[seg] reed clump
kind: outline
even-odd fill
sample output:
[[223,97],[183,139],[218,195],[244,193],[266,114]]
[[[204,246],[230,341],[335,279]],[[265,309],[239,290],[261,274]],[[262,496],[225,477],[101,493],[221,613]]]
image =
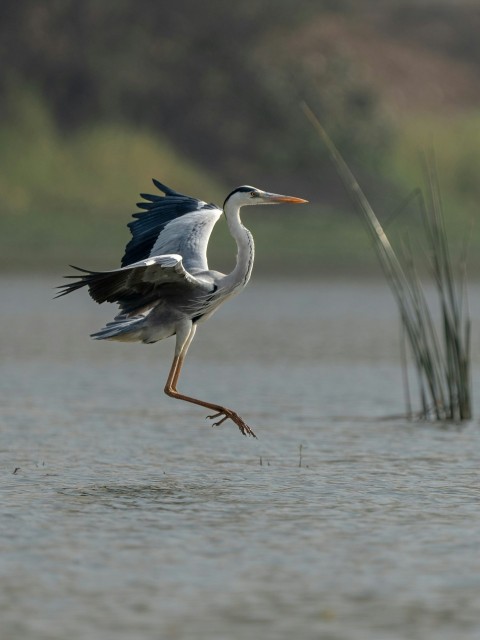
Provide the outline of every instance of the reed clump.
[[434,282],[440,310],[440,322],[436,323],[424,292],[409,243],[400,251],[395,251],[384,229],[354,176],[317,118],[308,106],[304,104],[304,111],[324,143],[347,191],[366,225],[378,258],[399,309],[403,333],[415,366],[421,405],[421,410],[414,414],[410,408],[407,369],[405,364],[406,391],[408,415],[436,421],[462,421],[472,418],[470,347],[470,335],[471,329],[466,290],[466,248],[463,252],[459,277],[453,266],[448,243],[436,170],[432,156],[425,162],[426,194],[419,197],[421,216],[425,232],[428,263]]

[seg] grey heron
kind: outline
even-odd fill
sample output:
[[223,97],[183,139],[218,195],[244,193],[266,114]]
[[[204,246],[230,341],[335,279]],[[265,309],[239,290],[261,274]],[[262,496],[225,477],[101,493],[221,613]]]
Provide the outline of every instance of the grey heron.
[[[179,193],[154,179],[154,184],[164,195],[140,194],[144,201],[136,204],[143,211],[133,214],[134,220],[128,224],[132,237],[127,245],[120,269],[98,272],[73,267],[82,273],[65,277],[77,280],[59,287],[58,298],[86,285],[93,300],[98,303],[108,302],[119,304],[120,313],[104,327],[91,335],[94,339],[152,343],[174,335],[176,340],[174,356],[164,391],[168,396],[205,407],[213,412],[208,419],[221,418],[212,425],[218,426],[228,419],[232,420],[244,435],[256,437],[253,431],[236,412],[226,407],[182,394],[177,389],[181,369],[198,324],[211,316],[221,304],[241,291],[250,279],[254,258],[254,243],[252,235],[243,225],[240,218],[240,208],[247,205],[308,202],[304,199],[265,192],[251,186],[242,186],[233,190],[227,197],[222,208]],[[207,261],[207,247],[211,231],[223,212],[237,247],[236,265],[231,273],[225,274],[209,269]]]

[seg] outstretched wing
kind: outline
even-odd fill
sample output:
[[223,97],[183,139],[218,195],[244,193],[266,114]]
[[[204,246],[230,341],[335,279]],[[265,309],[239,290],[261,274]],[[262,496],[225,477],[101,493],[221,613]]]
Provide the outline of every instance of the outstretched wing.
[[124,313],[128,313],[141,307],[146,306],[162,297],[189,296],[195,291],[204,291],[208,293],[212,287],[212,283],[195,277],[185,270],[182,260],[182,256],[173,254],[149,258],[115,270],[103,272],[97,272],[89,271],[75,267],[82,275],[65,277],[78,279],[74,282],[58,287],[62,291],[55,297],[60,297],[76,290],[84,286],[88,286],[90,295],[97,303],[110,302],[117,302]]
[[180,194],[154,179],[153,183],[165,196],[141,194],[145,201],[136,204],[146,211],[133,214],[136,219],[128,224],[132,237],[127,246],[121,263],[123,267],[146,258],[166,254],[177,254],[183,257],[183,265],[187,271],[208,270],[207,255],[207,245],[212,230],[222,211],[213,204],[208,204],[191,197]]

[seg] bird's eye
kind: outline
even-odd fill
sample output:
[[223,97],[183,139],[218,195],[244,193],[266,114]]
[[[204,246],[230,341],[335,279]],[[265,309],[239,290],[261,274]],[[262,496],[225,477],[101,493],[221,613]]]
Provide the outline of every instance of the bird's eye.
[[257,195],[259,195],[257,191],[252,191],[250,194],[251,197],[254,198],[259,196]]

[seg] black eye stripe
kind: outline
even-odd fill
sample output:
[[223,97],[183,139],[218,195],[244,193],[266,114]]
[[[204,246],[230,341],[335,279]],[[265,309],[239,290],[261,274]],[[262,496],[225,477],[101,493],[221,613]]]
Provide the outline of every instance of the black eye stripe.
[[256,196],[250,196],[253,197],[259,197],[260,195],[259,190],[254,187],[251,185],[243,185],[245,186],[238,187],[231,192],[226,198],[223,206],[225,207],[226,202],[230,199],[229,198],[233,196],[238,193],[249,194],[256,193]]

